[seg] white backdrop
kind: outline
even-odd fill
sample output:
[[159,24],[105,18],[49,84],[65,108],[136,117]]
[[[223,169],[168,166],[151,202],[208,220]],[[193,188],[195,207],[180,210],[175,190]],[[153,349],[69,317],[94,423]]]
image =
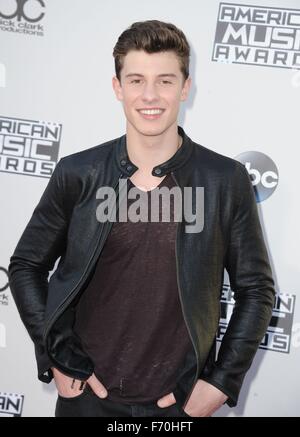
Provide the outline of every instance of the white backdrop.
[[[247,0],[246,4],[252,15],[234,16],[235,11],[246,11],[241,0],[226,6],[219,1],[200,2],[196,0],[153,0],[149,2],[134,0],[108,2],[93,0],[26,0],[23,11],[19,0],[0,0],[0,187],[1,193],[0,244],[0,415],[53,416],[56,398],[54,383],[47,385],[38,381],[32,343],[20,320],[8,286],[6,272],[10,257],[46,185],[57,158],[102,143],[125,133],[125,118],[120,102],[116,100],[111,84],[114,68],[112,49],[122,31],[135,21],[154,19],[172,22],[184,31],[192,48],[191,73],[193,85],[189,99],[181,108],[179,123],[194,141],[225,155],[243,160],[255,177],[260,195],[259,210],[275,276],[278,299],[270,329],[244,381],[238,406],[233,409],[223,406],[214,416],[299,416],[300,394],[299,364],[300,352],[299,259],[297,252],[300,242],[298,227],[299,207],[298,196],[300,71],[293,63],[300,52],[300,0]],[[29,148],[8,148],[8,137],[32,146],[36,140],[44,142],[44,146],[36,149],[38,156],[28,153]],[[242,46],[250,48],[249,58],[238,62],[237,49]],[[41,129],[47,126],[56,134],[41,135],[36,128],[34,134],[28,130],[31,123]],[[231,305],[224,302],[224,310],[229,318]],[[17,132],[21,120],[26,120],[27,125]],[[226,47],[230,49],[227,61],[219,53],[228,53]],[[214,51],[214,42],[219,44],[219,52]],[[226,316],[219,326],[226,326]],[[29,20],[33,18],[39,18],[34,24]],[[279,62],[286,53],[285,63]],[[251,12],[248,5],[256,6]],[[228,288],[225,282],[224,297]]]

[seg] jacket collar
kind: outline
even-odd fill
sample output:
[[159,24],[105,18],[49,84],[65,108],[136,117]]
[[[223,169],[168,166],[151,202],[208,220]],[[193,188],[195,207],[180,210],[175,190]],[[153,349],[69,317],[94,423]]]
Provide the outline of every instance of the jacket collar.
[[[182,166],[189,158],[191,154],[192,150],[192,143],[191,139],[187,136],[183,128],[178,125],[178,133],[183,139],[181,147],[177,150],[173,156],[166,161],[152,168],[152,175],[155,176],[160,177]],[[118,142],[117,142],[115,155],[116,163],[120,171],[127,176],[131,176],[138,168],[129,158],[127,151],[126,138],[126,133],[120,137]]]

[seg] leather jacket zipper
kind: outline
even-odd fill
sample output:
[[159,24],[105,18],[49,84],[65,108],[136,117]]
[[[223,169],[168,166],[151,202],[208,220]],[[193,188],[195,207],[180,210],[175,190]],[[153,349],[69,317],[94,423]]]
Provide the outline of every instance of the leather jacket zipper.
[[[178,256],[177,248],[178,244],[179,228],[179,223],[178,221],[177,227],[177,231],[175,243],[176,268],[177,278],[177,283],[182,310],[183,315],[186,325],[188,331],[195,351],[197,362],[197,368],[193,384],[191,389],[186,398],[184,403],[182,407],[183,410],[193,390],[198,378],[198,369],[199,365],[198,360],[198,355],[194,340],[189,327],[185,313],[183,304],[180,284],[179,277]],[[177,181],[173,172],[171,172],[171,175],[177,186],[179,186],[178,182]]]
[[[60,316],[76,296],[80,290],[79,286],[83,283],[86,278],[86,275],[93,260],[94,260],[98,247],[101,238],[104,230],[104,226],[103,225],[97,240],[94,251],[89,260],[83,273],[81,277],[77,283],[73,288],[66,298],[58,308],[52,316],[48,322],[45,328],[44,335],[44,342],[47,347],[46,341],[50,330],[53,325]],[[104,241],[102,245],[102,249],[106,240],[113,222],[109,221],[107,230]],[[120,179],[123,175],[122,172],[119,176],[118,182],[115,184],[114,189],[115,191]],[[116,200],[116,207],[119,195],[119,191],[117,191]],[[50,358],[55,361],[52,357]],[[99,254],[100,256],[101,250]]]

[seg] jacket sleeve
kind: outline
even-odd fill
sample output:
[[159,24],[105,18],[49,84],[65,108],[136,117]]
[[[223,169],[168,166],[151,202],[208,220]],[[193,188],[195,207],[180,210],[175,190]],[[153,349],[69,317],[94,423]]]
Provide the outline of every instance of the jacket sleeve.
[[9,269],[9,278],[10,288],[22,321],[34,343],[38,372],[38,378],[42,381],[48,383],[52,380],[53,376],[51,369],[52,364],[46,352],[43,342],[44,316],[48,290],[48,279],[49,273],[53,268],[56,261],[64,251],[68,224],[67,216],[64,210],[64,203],[63,184],[61,172],[62,158],[56,166],[48,183],[10,259]]
[[239,394],[245,375],[251,364],[271,320],[275,297],[274,282],[257,210],[255,196],[251,181],[247,171],[243,165],[237,162],[236,176],[232,195],[234,199],[235,206],[233,215],[225,260],[225,267],[228,273],[232,290],[233,290],[235,303],[230,321],[221,343],[217,359],[213,366],[211,373],[203,379],[214,385],[230,397],[226,402],[231,407],[236,406]]

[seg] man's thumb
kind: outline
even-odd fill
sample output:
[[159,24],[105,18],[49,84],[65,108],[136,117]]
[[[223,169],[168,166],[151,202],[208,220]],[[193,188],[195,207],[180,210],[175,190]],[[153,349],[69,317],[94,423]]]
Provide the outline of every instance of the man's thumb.
[[108,394],[106,389],[104,386],[95,375],[94,373],[87,381],[87,382],[90,386],[95,394],[101,398],[103,398],[107,397]]
[[177,402],[176,401],[176,400],[173,394],[174,393],[171,393],[164,396],[157,401],[157,405],[161,408],[165,408],[170,406]]

